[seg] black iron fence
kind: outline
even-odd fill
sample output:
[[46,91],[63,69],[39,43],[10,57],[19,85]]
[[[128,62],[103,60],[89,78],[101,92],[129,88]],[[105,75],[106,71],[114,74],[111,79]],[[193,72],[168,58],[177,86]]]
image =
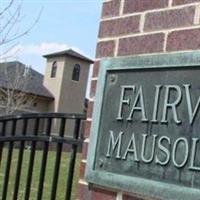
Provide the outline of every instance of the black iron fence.
[[[67,149],[71,152],[66,155],[70,155],[68,166],[66,166],[66,190],[62,192],[65,193],[63,200],[71,200],[71,195],[77,151],[83,140],[79,136],[81,121],[85,119],[84,115],[78,114],[48,113],[42,113],[38,114],[26,114],[15,116],[0,117],[0,169],[4,162],[3,173],[0,178],[0,199],[4,200],[9,199],[15,200],[22,199],[28,200],[30,197],[31,188],[33,183],[33,175],[36,151],[41,151],[42,156],[41,157],[38,182],[37,186],[36,197],[37,200],[43,200],[44,191],[44,183],[48,154],[50,150],[55,151],[54,168],[52,174],[52,179],[49,199],[54,200],[56,197],[61,161],[61,157],[63,152],[63,148],[67,145]],[[22,176],[25,176],[23,172],[23,162],[25,151],[29,151],[29,155],[26,175],[24,192],[23,197],[19,197],[19,189]],[[15,177],[11,177],[12,159],[16,159]],[[73,134],[67,132],[67,122],[71,128],[73,124]],[[12,189],[10,189],[9,182],[13,179]],[[13,156],[16,149],[18,153],[17,156]],[[6,151],[6,156],[4,155]]]

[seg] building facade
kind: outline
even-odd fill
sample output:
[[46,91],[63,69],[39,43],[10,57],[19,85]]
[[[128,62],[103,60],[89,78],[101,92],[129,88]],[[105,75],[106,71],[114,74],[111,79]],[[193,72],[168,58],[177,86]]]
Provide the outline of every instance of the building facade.
[[83,113],[85,108],[84,102],[85,96],[90,65],[93,61],[71,50],[67,50],[69,51],[64,51],[52,54],[46,55],[44,56],[47,60],[46,68],[43,85],[48,89],[54,97],[54,101],[49,104],[49,112]]
[[[65,51],[50,54],[43,56],[47,59],[46,66],[46,70],[44,75],[41,74],[29,67],[27,67],[23,64],[17,61],[12,62],[0,63],[0,69],[2,73],[0,75],[0,83],[1,103],[2,114],[12,114],[28,112],[50,112],[73,113],[77,113],[81,114],[85,113],[85,103],[86,99],[85,97],[90,65],[94,62],[92,60],[70,49]],[[68,135],[72,134],[72,128],[73,124],[67,124],[66,133]],[[53,123],[52,132],[58,133],[56,121]],[[2,112],[8,107],[10,108],[10,112]],[[11,92],[14,95],[9,96]]]
[[111,188],[102,188],[95,186],[91,188],[85,180],[85,168],[87,164],[87,151],[90,140],[90,129],[93,122],[92,115],[96,92],[96,85],[98,81],[98,74],[101,60],[108,58],[133,56],[162,54],[169,53],[173,54],[179,52],[183,52],[194,51],[200,49],[200,5],[199,0],[104,0],[103,4],[101,20],[100,21],[99,37],[97,45],[96,54],[90,96],[85,133],[86,138],[84,143],[83,154],[81,165],[81,178],[79,182],[79,200],[137,200],[150,199],[150,198],[141,197],[118,190],[114,190]]

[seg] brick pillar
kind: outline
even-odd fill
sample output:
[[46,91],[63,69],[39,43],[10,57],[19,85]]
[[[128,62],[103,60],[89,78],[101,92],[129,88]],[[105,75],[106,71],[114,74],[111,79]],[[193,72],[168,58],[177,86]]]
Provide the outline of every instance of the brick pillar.
[[105,190],[88,190],[88,185],[84,179],[84,172],[86,164],[87,150],[89,142],[90,129],[92,121],[92,115],[93,105],[95,100],[96,84],[98,80],[98,73],[100,60],[107,57],[118,57],[135,55],[156,54],[163,54],[169,52],[173,53],[178,52],[184,52],[192,50],[200,49],[200,0],[104,0],[103,4],[102,15],[100,23],[99,36],[96,52],[96,59],[94,67],[91,89],[89,107],[85,132],[86,139],[84,143],[83,156],[81,167],[81,178],[79,182],[79,191],[78,200],[144,200],[131,194],[127,194],[122,191],[118,192],[119,191],[113,192],[109,187]]

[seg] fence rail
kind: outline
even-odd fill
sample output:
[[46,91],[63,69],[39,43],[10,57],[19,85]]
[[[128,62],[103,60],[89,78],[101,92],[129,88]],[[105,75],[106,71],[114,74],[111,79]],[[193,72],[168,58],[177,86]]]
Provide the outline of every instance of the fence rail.
[[[65,193],[65,200],[70,200],[71,196],[72,187],[77,151],[83,140],[79,136],[81,121],[85,119],[85,115],[69,113],[71,114],[59,113],[40,113],[38,114],[28,114],[0,117],[0,167],[1,167],[3,151],[7,149],[7,157],[5,161],[5,168],[2,186],[2,194],[0,194],[1,199],[4,200],[8,199],[18,200],[20,182],[23,170],[22,167],[24,157],[24,153],[27,143],[29,144],[30,154],[28,164],[28,171],[26,179],[26,185],[24,189],[24,200],[28,200],[30,196],[36,152],[38,148],[38,144],[40,144],[40,150],[42,151],[42,155],[40,168],[39,181],[37,191],[36,200],[42,200],[43,198],[44,182],[48,155],[51,144],[55,144],[54,150],[56,153],[53,173],[52,176],[51,192],[50,199],[55,200],[57,191],[59,174],[62,153],[63,151],[63,145],[68,144],[70,147],[71,154],[68,169],[68,174],[66,178],[67,185]],[[16,147],[19,153],[18,154],[15,177],[14,179],[13,192],[8,194],[8,187],[13,156],[13,152]],[[68,121],[72,125],[73,123],[73,133],[70,137],[66,135],[66,125]],[[57,131],[53,130],[55,126]]]

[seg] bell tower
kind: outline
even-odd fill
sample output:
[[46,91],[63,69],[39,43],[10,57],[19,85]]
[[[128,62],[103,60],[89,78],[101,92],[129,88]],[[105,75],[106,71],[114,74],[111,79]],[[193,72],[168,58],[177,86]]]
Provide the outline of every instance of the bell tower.
[[83,113],[84,109],[84,103],[90,65],[93,64],[93,61],[86,57],[78,53],[71,49],[65,51],[49,54],[43,56],[47,59],[44,80],[44,86],[52,93],[54,97],[54,101],[49,105],[49,112],[52,112]]

